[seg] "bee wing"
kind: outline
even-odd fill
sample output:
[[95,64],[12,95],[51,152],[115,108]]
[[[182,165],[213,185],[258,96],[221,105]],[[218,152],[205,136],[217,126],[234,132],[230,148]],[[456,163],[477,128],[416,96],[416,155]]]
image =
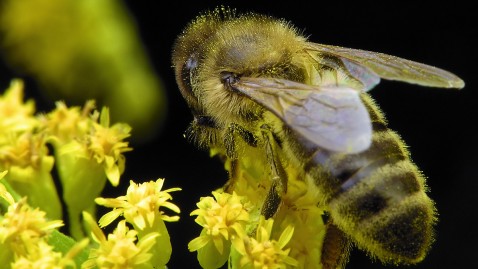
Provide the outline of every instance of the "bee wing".
[[357,153],[366,149],[370,146],[372,134],[372,127],[369,115],[359,96],[359,92],[351,88],[340,86],[329,86],[321,87],[308,85],[282,79],[270,78],[253,78],[243,77],[231,85],[233,89],[247,96],[276,115],[293,130],[308,140],[327,150],[349,153]]
[[[315,51],[322,55],[340,58],[347,69],[350,73],[360,80],[360,76],[363,76],[364,69],[358,68],[357,70],[357,65],[364,67],[377,76],[389,80],[395,80],[432,87],[457,88],[464,88],[464,82],[457,76],[447,71],[431,66],[389,55],[381,53],[320,44],[307,42],[307,51]],[[365,79],[371,76],[365,72]]]

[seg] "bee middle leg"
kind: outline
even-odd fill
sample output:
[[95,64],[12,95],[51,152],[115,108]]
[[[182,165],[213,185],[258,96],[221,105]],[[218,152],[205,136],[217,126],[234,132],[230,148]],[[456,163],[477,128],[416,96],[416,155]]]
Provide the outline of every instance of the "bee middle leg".
[[281,197],[287,192],[287,175],[277,153],[278,151],[278,146],[274,139],[273,134],[267,126],[262,126],[262,133],[264,142],[265,152],[267,160],[270,165],[271,173],[271,186],[266,197],[262,208],[261,213],[266,219],[273,217],[279,208],[282,201]]

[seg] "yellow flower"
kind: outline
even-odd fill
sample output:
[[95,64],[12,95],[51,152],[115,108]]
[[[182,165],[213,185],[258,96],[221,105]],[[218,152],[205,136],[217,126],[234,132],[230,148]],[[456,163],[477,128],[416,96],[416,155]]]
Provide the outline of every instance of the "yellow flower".
[[155,244],[159,233],[155,232],[149,233],[137,241],[137,231],[131,230],[126,226],[126,222],[123,220],[119,222],[117,227],[114,232],[106,237],[91,216],[84,212],[84,218],[91,230],[93,239],[99,244],[98,249],[91,249],[89,260],[83,264],[82,268],[86,269],[96,267],[104,269],[127,269],[152,268],[150,261],[153,255],[149,252]]
[[91,120],[90,115],[95,107],[95,102],[91,100],[86,102],[86,103],[81,111],[79,107],[72,107],[68,108],[65,103],[60,101],[56,103],[56,108],[51,112],[45,115],[40,116],[40,119],[44,126],[46,131],[49,135],[52,142],[58,146],[61,144],[66,144],[72,140],[84,137],[89,129],[89,124]]
[[43,157],[47,155],[47,149],[43,137],[39,135],[34,135],[28,132],[22,133],[11,133],[3,138],[5,138],[0,148],[0,161],[1,165],[4,169],[8,169],[12,166],[16,166],[23,167],[30,166],[34,168],[38,168]]
[[19,202],[11,204],[0,223],[0,243],[3,244],[8,245],[14,253],[21,255],[26,254],[26,250],[30,245],[34,245],[41,239],[49,235],[53,229],[63,226],[63,222],[59,220],[49,221],[45,218],[46,213],[38,209],[31,209],[26,203],[26,199],[22,198]]
[[0,135],[0,144],[3,144],[4,135],[11,132],[22,132],[33,129],[37,124],[37,120],[33,116],[35,109],[35,103],[31,100],[24,103],[23,100],[23,82],[20,80],[13,80],[10,86],[0,98],[0,131],[3,135]]
[[203,268],[217,268],[226,262],[229,255],[230,243],[230,239],[235,236],[240,237],[245,237],[245,227],[249,220],[248,205],[243,197],[239,196],[235,193],[231,194],[218,192],[212,192],[214,198],[210,197],[203,197],[197,205],[198,209],[194,210],[190,215],[197,215],[195,221],[204,228],[200,236],[192,240],[188,245],[189,251],[198,251],[198,260]]
[[290,249],[283,250],[292,237],[294,230],[293,226],[289,226],[283,230],[278,240],[272,239],[271,238],[273,223],[272,219],[265,220],[262,216],[257,227],[255,238],[246,237],[242,238],[237,237],[233,239],[235,249],[242,256],[239,263],[241,268],[268,269],[284,269],[290,266],[296,266],[298,265],[297,261],[289,256]]
[[109,110],[105,106],[102,110],[99,124],[94,123],[92,132],[87,136],[87,146],[88,150],[96,161],[104,167],[107,177],[113,186],[118,186],[120,174],[124,171],[125,163],[125,159],[122,153],[133,150],[128,146],[128,142],[122,141],[126,138],[130,136],[131,129],[129,125],[122,123],[117,123],[110,127]]
[[130,185],[127,190],[127,195],[112,199],[98,198],[94,200],[100,205],[114,208],[113,210],[102,217],[99,222],[101,227],[107,226],[119,216],[124,215],[125,219],[139,229],[142,230],[147,226],[152,227],[156,217],[166,221],[177,221],[179,216],[166,216],[163,211],[159,211],[161,207],[167,208],[176,213],[180,213],[180,208],[168,201],[173,197],[168,193],[181,190],[180,188],[173,188],[165,190],[162,190],[164,179],[157,179],[159,180],[137,184],[130,180]]
[[275,223],[279,225],[279,229],[285,229],[285,227],[293,225],[294,229],[294,233],[288,244],[290,251],[289,256],[297,260],[300,268],[313,268],[318,266],[321,262],[322,246],[327,228],[326,227],[323,221],[324,210],[317,207],[311,207],[307,209],[287,208],[284,207],[275,218]]
[[[78,136],[71,140],[64,140],[68,143],[59,144],[57,155],[58,162],[62,162],[62,158],[72,158],[77,159],[82,158],[102,166],[107,177],[113,186],[119,185],[119,179],[125,168],[125,159],[123,153],[132,150],[124,140],[130,136],[131,127],[123,123],[117,123],[110,127],[109,112],[108,108],[104,107],[100,115],[95,111],[85,123],[82,118],[75,121],[80,124]],[[48,122],[44,124],[51,127],[49,130],[54,131],[56,127]],[[86,104],[85,108],[88,112],[91,104]],[[74,108],[71,112],[75,122]],[[82,129],[86,129],[86,133],[82,134]],[[50,116],[51,120],[57,119]],[[81,125],[87,125],[82,128]],[[74,160],[73,165],[77,162]],[[54,137],[56,132],[53,132]],[[98,123],[98,116],[100,122]],[[66,167],[67,170],[71,168]],[[63,176],[60,172],[62,178]]]
[[94,201],[101,205],[114,208],[113,210],[102,217],[99,222],[101,227],[107,226],[113,221],[121,215],[138,231],[138,237],[140,240],[152,232],[158,232],[159,236],[156,239],[156,247],[150,251],[154,255],[150,262],[154,265],[160,267],[164,266],[169,260],[172,252],[172,248],[168,231],[163,221],[177,221],[180,216],[167,216],[160,208],[167,208],[176,213],[180,212],[179,208],[168,200],[172,200],[171,192],[181,190],[180,188],[174,188],[162,190],[164,179],[157,179],[159,180],[138,184],[131,181],[126,195],[113,199],[98,198]]
[[0,170],[10,170],[6,179],[21,196],[27,196],[30,205],[38,207],[47,212],[48,217],[56,219],[61,217],[62,210],[60,200],[56,191],[53,179],[50,173],[54,162],[53,157],[49,156],[44,134],[38,131],[39,122],[34,116],[35,109],[33,101],[23,102],[23,84],[21,80],[13,80],[10,87],[0,99]]
[[89,241],[86,239],[74,246],[64,257],[61,252],[54,251],[52,246],[48,245],[45,241],[39,241],[38,244],[31,246],[26,255],[15,255],[15,260],[11,265],[11,269],[27,269],[44,268],[53,269],[76,268],[73,258],[78,253],[80,249],[84,248]]
[[56,219],[60,219],[62,215],[61,203],[57,193],[54,181],[51,175],[51,171],[53,168],[54,161],[53,157],[48,155],[48,151],[42,134],[33,134],[29,132],[21,133],[10,133],[9,138],[3,145],[0,145],[0,169],[8,169],[9,173],[5,178],[20,196],[27,196],[29,204],[35,207],[39,207],[47,213],[49,218]]
[[[82,115],[77,115],[78,109],[73,109],[66,112],[61,104],[58,109],[71,117],[69,118],[79,124],[77,136],[73,139],[64,141],[52,139],[55,150],[56,164],[63,189],[63,197],[68,209],[71,235],[77,239],[85,237],[81,224],[81,212],[86,210],[92,213],[95,209],[94,199],[100,195],[108,178],[113,186],[118,186],[120,175],[124,170],[125,164],[124,152],[132,150],[123,140],[128,137],[131,129],[128,125],[120,123],[110,126],[108,109],[104,107],[101,114],[95,111],[85,119]],[[56,136],[54,124],[48,124],[48,120],[58,119],[60,112],[57,117],[47,116],[45,125],[52,136]],[[92,104],[88,102],[84,109],[83,114],[90,112]],[[71,134],[64,134],[68,138]]]
[[43,90],[48,91],[45,96],[81,102],[87,96],[102,100],[103,104],[113,108],[114,118],[132,124],[135,129],[135,139],[151,138],[158,129],[165,103],[161,82],[152,67],[137,33],[134,22],[122,1],[75,1],[53,0],[7,0],[1,2],[0,15],[0,29],[2,36],[0,43],[3,59],[31,76],[44,86]]

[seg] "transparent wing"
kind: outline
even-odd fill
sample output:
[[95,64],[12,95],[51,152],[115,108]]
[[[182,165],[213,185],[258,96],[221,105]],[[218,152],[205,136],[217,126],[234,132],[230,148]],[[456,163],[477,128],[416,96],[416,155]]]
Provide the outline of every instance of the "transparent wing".
[[325,149],[335,151],[347,153],[357,153],[366,149],[370,146],[372,134],[372,127],[369,115],[360,98],[358,91],[342,86],[328,86],[324,87],[312,86],[282,79],[264,78],[251,78],[243,77],[231,85],[237,91],[247,96],[279,117],[293,130],[308,140]]
[[[318,52],[319,56],[338,57],[343,63],[350,73],[356,77],[361,76],[368,80],[371,77],[370,72],[375,74],[379,77],[390,80],[395,80],[422,85],[423,86],[451,88],[464,88],[464,82],[457,76],[447,71],[431,66],[385,54],[367,51],[320,44],[308,42],[306,49],[310,52]],[[369,73],[358,67],[362,66],[369,70]],[[314,58],[320,62],[320,58],[314,57]]]

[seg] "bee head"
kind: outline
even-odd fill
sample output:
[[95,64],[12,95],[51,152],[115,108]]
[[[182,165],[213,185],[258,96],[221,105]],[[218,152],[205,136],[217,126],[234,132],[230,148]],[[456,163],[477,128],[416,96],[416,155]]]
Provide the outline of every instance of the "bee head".
[[178,85],[183,96],[186,100],[194,115],[209,115],[214,122],[220,126],[226,126],[231,122],[249,121],[251,117],[257,116],[263,113],[263,108],[248,98],[235,91],[230,85],[243,77],[257,77],[280,78],[298,81],[304,81],[304,73],[297,56],[302,49],[305,38],[299,35],[294,27],[284,21],[265,16],[253,14],[237,15],[231,9],[220,8],[200,16],[189,25],[178,39],[174,47],[173,60]]

